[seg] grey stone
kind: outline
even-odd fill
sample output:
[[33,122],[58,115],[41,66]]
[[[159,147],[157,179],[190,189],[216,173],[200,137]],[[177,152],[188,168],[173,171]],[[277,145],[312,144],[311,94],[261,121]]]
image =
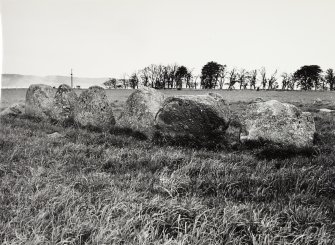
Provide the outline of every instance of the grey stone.
[[102,87],[94,86],[81,93],[79,97],[77,105],[74,111],[74,118],[75,122],[84,127],[88,126],[92,126],[98,128],[106,129],[115,124],[115,120],[113,115],[112,108],[108,101],[105,91]]
[[286,146],[307,147],[313,145],[313,141],[315,130],[315,124],[313,118],[309,112],[303,112],[295,106],[290,104],[284,103],[275,100],[271,100],[266,102],[250,104],[246,109],[241,118],[242,129],[240,139],[242,142],[249,141],[267,141]]
[[131,94],[128,98],[126,102],[125,107],[117,121],[117,126],[126,127],[130,128],[136,131],[140,131],[150,137],[152,136],[153,128],[155,117],[157,113],[161,107],[164,100],[164,95],[160,92],[152,88],[143,87],[143,88],[137,90]]
[[218,139],[222,137],[229,125],[231,114],[229,107],[223,98],[217,94],[209,94],[207,95],[198,95],[180,96],[168,97],[164,102],[161,109],[157,113],[155,121],[155,126],[157,131],[161,136],[169,138],[183,138],[185,137],[193,139],[201,139],[206,140],[216,138]]
[[0,112],[0,116],[11,115],[19,115],[24,114],[25,110],[25,104],[23,103],[16,103],[12,105]]
[[78,99],[78,97],[71,87],[65,84],[63,84],[58,87],[54,99],[54,104],[52,108],[51,114],[51,118],[57,121],[62,122],[66,121],[67,120],[72,120],[74,117],[74,110],[76,106]]
[[50,86],[42,84],[32,84],[28,89],[26,93],[25,112],[28,115],[44,119],[48,119],[50,116],[51,112],[54,102],[54,98],[56,90],[54,89]]

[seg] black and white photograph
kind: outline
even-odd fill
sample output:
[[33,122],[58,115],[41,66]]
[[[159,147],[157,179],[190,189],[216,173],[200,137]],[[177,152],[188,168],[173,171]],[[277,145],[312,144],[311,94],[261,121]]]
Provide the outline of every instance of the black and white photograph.
[[335,0],[0,0],[1,29],[0,34],[0,244],[7,245],[226,245],[335,245]]

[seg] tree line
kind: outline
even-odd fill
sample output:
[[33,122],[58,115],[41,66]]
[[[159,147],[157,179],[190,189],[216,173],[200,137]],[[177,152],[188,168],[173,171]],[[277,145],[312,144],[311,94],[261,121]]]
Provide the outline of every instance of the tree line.
[[128,76],[125,73],[122,79],[110,78],[102,84],[107,88],[130,88],[137,89],[139,84],[158,89],[180,89],[184,88],[203,89],[224,89],[224,87],[230,90],[236,89],[269,90],[294,90],[298,89],[303,90],[328,90],[334,90],[335,86],[335,75],[333,69],[328,69],[324,71],[317,65],[306,65],[301,67],[293,73],[283,73],[279,75],[277,70],[271,73],[267,72],[265,68],[250,70],[233,68],[229,69],[224,65],[211,61],[203,66],[200,75],[195,75],[192,70],[184,66],[180,66],[176,64],[164,65],[157,65],[153,64],[135,72]]

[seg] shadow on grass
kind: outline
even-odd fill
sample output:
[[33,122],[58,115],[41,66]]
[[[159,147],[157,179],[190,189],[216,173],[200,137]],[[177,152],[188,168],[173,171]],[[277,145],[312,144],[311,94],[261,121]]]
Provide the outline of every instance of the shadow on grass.
[[313,157],[319,154],[319,148],[314,146],[308,147],[297,147],[293,145],[282,145],[267,141],[260,140],[258,141],[248,141],[244,143],[244,144],[240,146],[240,150],[253,150],[257,158],[261,160],[266,160],[281,159],[279,160],[287,159],[299,156],[309,157]]
[[23,114],[21,115],[10,115],[10,117],[15,118],[23,119],[25,120],[29,120],[31,122],[35,123],[39,123],[43,121],[43,119],[39,117],[35,117],[27,114]]
[[173,137],[161,134],[159,131],[156,131],[153,136],[153,143],[161,146],[166,145],[181,147],[190,148],[200,150],[198,149],[214,150],[212,151],[225,150],[230,149],[227,139],[224,134],[217,134],[215,133],[197,137],[188,135],[182,135]]
[[127,127],[122,127],[114,126],[109,129],[110,134],[120,136],[132,137],[138,140],[145,141],[143,140],[147,140],[148,137],[143,133],[139,131],[133,130],[132,129]]

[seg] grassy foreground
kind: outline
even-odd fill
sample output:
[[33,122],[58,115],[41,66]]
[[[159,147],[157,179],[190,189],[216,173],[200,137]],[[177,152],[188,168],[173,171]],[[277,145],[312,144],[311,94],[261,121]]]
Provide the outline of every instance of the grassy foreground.
[[[71,127],[65,128],[23,117],[6,117],[0,120],[0,244],[7,244],[332,244],[335,238],[335,115],[315,113],[317,132],[313,152],[285,157],[285,153],[275,154],[266,147],[217,151],[199,150],[185,147],[159,146],[137,137],[118,133],[97,132]],[[46,135],[57,131],[64,136],[55,140]]]

